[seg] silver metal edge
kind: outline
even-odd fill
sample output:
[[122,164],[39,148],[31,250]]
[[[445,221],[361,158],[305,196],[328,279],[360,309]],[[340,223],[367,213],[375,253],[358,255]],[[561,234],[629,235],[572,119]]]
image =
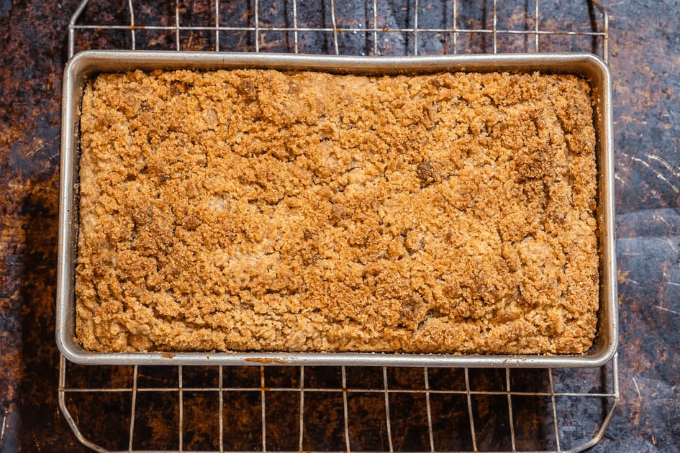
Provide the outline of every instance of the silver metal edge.
[[[88,51],[77,54],[67,64],[64,75],[62,107],[62,144],[60,188],[56,341],[59,349],[69,361],[85,365],[331,365],[459,367],[565,368],[570,367],[598,367],[608,362],[616,352],[618,335],[614,230],[614,207],[611,78],[607,65],[593,54],[529,54],[473,55],[369,58],[365,57],[274,54],[195,52]],[[87,76],[95,72],[181,68],[208,69],[253,67],[289,70],[320,70],[337,73],[387,74],[444,71],[543,71],[576,73],[591,78],[596,102],[599,138],[598,160],[599,172],[601,272],[602,284],[599,317],[599,333],[594,351],[582,355],[566,356],[525,355],[515,356],[402,354],[374,353],[283,353],[279,352],[189,353],[99,353],[85,350],[75,342],[75,307],[73,293],[74,198],[77,111],[83,82]]]
[[78,70],[79,63],[82,59],[73,59],[67,63],[64,73],[64,79],[62,89],[62,116],[59,197],[59,216],[56,310],[56,321],[55,332],[58,349],[69,361],[78,362],[84,360],[83,350],[75,341],[75,325],[74,321],[75,311],[73,292],[73,243],[75,233],[73,225],[74,217],[74,175],[76,136],[78,132],[75,127],[75,122],[78,96],[74,80],[75,75],[83,72]]
[[603,98],[599,103],[601,110],[598,115],[600,136],[598,154],[598,159],[602,171],[600,191],[601,195],[599,210],[602,216],[601,223],[601,238],[602,254],[601,271],[603,291],[606,296],[601,299],[606,320],[601,320],[601,327],[605,326],[609,329],[606,333],[606,343],[602,348],[597,366],[601,366],[610,361],[617,351],[619,338],[618,298],[617,279],[615,212],[615,183],[613,116],[612,85],[611,74],[607,65],[599,58],[591,57],[588,62],[593,71],[601,76],[600,90]]

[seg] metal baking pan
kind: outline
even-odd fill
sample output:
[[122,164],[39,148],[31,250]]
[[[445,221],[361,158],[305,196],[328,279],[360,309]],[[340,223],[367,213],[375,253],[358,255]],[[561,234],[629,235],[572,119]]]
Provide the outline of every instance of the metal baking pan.
[[[62,152],[61,156],[56,337],[58,347],[66,358],[79,364],[106,365],[116,364],[137,365],[350,365],[453,367],[520,367],[529,368],[601,366],[610,360],[617,348],[618,331],[614,215],[614,170],[613,165],[611,79],[607,66],[598,58],[590,54],[520,54],[368,58],[363,57],[191,52],[91,51],[78,54],[67,63],[64,77],[62,107]],[[77,167],[79,136],[79,108],[85,83],[97,73],[163,69],[238,69],[255,68],[285,70],[304,70],[371,75],[416,74],[449,71],[488,72],[493,71],[567,73],[580,75],[589,79],[593,89],[597,136],[599,250],[600,254],[600,305],[597,337],[590,351],[581,355],[480,355],[353,353],[283,353],[279,352],[191,353],[101,353],[84,350],[75,339],[75,315],[74,272],[77,250]]]

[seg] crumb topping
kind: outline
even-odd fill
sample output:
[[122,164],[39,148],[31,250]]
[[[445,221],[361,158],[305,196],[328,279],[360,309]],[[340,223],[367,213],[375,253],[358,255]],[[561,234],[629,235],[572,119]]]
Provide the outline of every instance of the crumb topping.
[[93,351],[374,351],[434,353],[508,353],[553,354],[586,352],[595,338],[599,297],[596,207],[595,130],[588,82],[571,75],[450,73],[414,76],[375,77],[252,70],[197,72],[182,70],[99,75],[85,90],[81,116],[80,215],[76,277],[77,340]]

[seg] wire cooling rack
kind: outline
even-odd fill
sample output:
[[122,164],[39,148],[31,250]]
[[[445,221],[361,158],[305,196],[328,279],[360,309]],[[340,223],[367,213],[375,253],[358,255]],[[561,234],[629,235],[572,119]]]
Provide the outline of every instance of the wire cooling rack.
[[[156,33],[156,40],[146,41],[141,47],[178,50],[253,51],[320,52],[309,45],[310,35],[323,36],[322,53],[345,53],[377,56],[387,54],[457,53],[462,52],[483,53],[518,50],[517,44],[509,44],[508,37],[519,37],[519,51],[551,51],[554,45],[540,46],[559,37],[570,39],[572,44],[599,54],[607,61],[609,32],[608,15],[596,0],[568,2],[538,0],[482,1],[448,0],[431,1],[419,0],[252,0],[240,2],[213,0],[196,1],[180,0],[159,2],[161,8],[150,1],[146,4],[137,0],[124,0],[123,6],[104,20],[94,14],[88,18],[90,23],[78,23],[91,1],[83,0],[69,22],[69,56],[75,53],[79,32],[124,32],[126,39],[125,48],[139,49],[141,33]],[[541,8],[539,3],[561,11],[575,9],[574,21],[564,22],[564,17],[551,19],[544,13],[551,8]],[[221,37],[226,35],[239,36],[236,47],[224,48]],[[358,52],[348,34],[356,36],[366,44]],[[586,7],[588,14],[580,14],[578,6]],[[590,45],[583,46],[582,38],[590,41]],[[198,34],[205,38],[191,41]],[[276,38],[267,41],[267,34]],[[427,46],[433,42],[444,45]]]
[[[546,370],[355,367],[212,367],[78,366],[60,358],[59,401],[63,415],[82,444],[98,452],[188,451],[221,452],[309,451],[346,452],[467,452],[490,451],[579,452],[600,442],[619,402],[617,356],[608,364],[598,369],[550,369]],[[597,1],[493,0],[365,0],[257,0],[230,2],[223,0],[187,1],[125,0],[119,3],[83,0],[71,18],[68,30],[68,56],[85,49],[123,49],[356,54],[369,56],[472,53],[588,51],[608,59],[608,16]]]
[[[141,367],[85,367],[69,364],[62,356],[59,385],[60,406],[66,419],[81,442],[98,452],[115,451],[125,452],[158,450],[168,451],[257,452],[350,451],[423,452],[532,451],[578,452],[595,445],[603,436],[619,400],[617,358],[602,369],[588,370],[449,369],[366,367]],[[101,439],[102,444],[95,443],[90,436]]]

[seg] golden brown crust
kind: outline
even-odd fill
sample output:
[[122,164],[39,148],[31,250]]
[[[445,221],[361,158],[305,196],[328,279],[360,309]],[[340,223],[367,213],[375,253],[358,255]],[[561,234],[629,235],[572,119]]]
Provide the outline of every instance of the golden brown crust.
[[77,337],[86,349],[99,351],[200,350],[359,351],[486,353],[583,353],[593,344],[598,306],[598,263],[595,210],[596,190],[595,142],[589,84],[569,75],[448,73],[422,76],[366,77],[253,70],[198,72],[186,71],[100,75],[87,89],[82,106],[82,156],[80,162],[80,228],[76,285]]

